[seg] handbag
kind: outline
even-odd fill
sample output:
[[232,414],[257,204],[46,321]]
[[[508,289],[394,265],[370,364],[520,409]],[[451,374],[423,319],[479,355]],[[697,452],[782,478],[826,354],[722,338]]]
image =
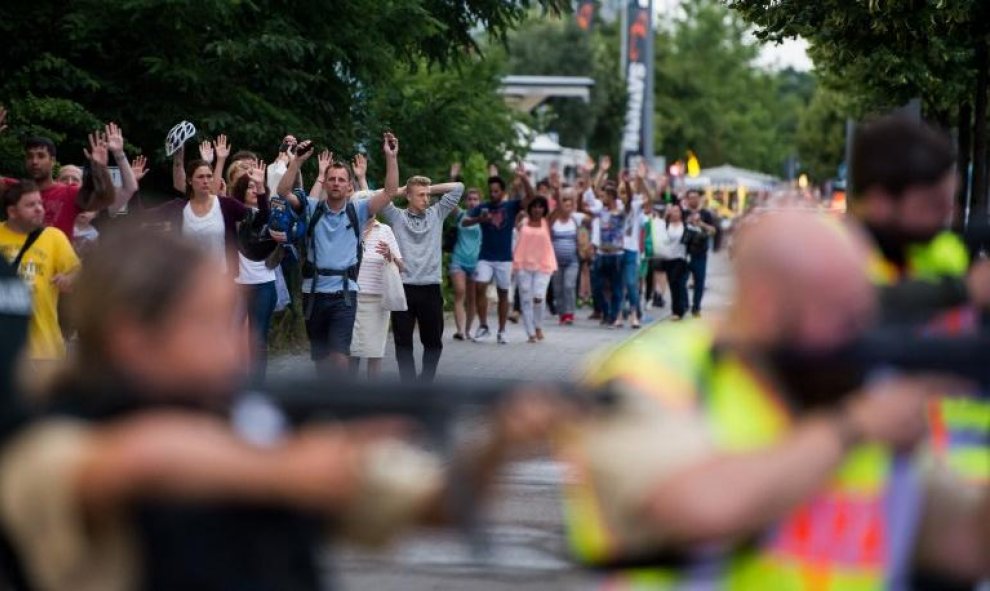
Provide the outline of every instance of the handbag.
[[383,291],[381,304],[384,309],[392,312],[401,311],[406,311],[408,308],[401,276],[398,266],[393,262],[388,262],[384,264],[383,275]]

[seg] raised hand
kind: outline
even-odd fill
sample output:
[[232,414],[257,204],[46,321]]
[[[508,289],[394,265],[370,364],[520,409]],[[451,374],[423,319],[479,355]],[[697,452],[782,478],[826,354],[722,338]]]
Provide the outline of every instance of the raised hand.
[[249,169],[247,173],[249,176],[250,180],[254,182],[256,195],[264,195],[267,191],[267,186],[265,182],[266,165],[264,161],[259,159],[255,161],[254,165]]
[[397,157],[399,149],[398,139],[390,132],[385,132],[383,136],[383,151],[387,157]]
[[612,162],[610,156],[606,155],[602,155],[599,161],[599,168],[601,172],[607,172],[611,167]]
[[527,171],[525,166],[523,162],[518,162],[514,170],[516,178],[527,178]]
[[203,140],[200,144],[199,148],[199,152],[202,160],[206,161],[208,163],[212,164],[214,159],[214,149],[212,143],[208,140]]
[[122,153],[124,149],[124,140],[121,129],[115,123],[111,122],[105,126],[104,135],[106,139],[107,147],[110,152],[114,154]]
[[333,154],[328,150],[323,150],[318,157],[318,178],[324,179],[326,171],[328,170],[333,161]]
[[367,158],[359,152],[354,158],[352,165],[355,176],[357,179],[365,178],[367,173]]
[[105,135],[98,131],[93,133],[89,134],[89,143],[90,147],[88,150],[84,148],[84,154],[92,164],[106,167],[108,162],[108,153],[107,140]]
[[488,173],[490,177],[494,177],[499,175],[499,170],[497,166],[493,163],[488,165]]
[[131,164],[131,167],[136,181],[140,181],[148,172],[146,156],[138,155]]
[[647,165],[645,159],[640,159],[639,163],[638,163],[636,171],[636,175],[638,179],[646,179],[648,172]]
[[460,162],[455,162],[451,164],[449,176],[450,179],[453,180],[457,178],[460,175],[462,167]]
[[230,149],[226,134],[221,134],[216,138],[215,147],[216,157],[219,159],[226,159],[230,154]]
[[8,126],[7,126],[6,122],[7,112],[6,108],[0,105],[0,133],[6,130]]

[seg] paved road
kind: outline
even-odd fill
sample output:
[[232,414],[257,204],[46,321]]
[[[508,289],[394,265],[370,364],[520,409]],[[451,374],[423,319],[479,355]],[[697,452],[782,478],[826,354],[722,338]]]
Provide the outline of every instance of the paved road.
[[[559,498],[562,469],[558,463],[546,457],[514,463],[506,468],[487,519],[491,549],[487,560],[477,561],[455,533],[434,531],[416,532],[384,552],[374,552],[338,546],[331,557],[342,589],[349,590],[455,591],[469,590],[499,590],[530,591],[560,589],[585,589],[594,587],[593,577],[568,563]],[[635,334],[631,329],[611,330],[585,319],[589,312],[582,310],[574,327],[558,327],[555,323],[545,328],[547,339],[541,344],[527,344],[523,327],[511,324],[508,330],[509,345],[452,341],[452,323],[448,326],[445,347],[438,372],[439,376],[462,376],[566,379],[574,375],[590,352],[619,343]],[[709,264],[709,286],[705,298],[705,314],[723,309],[732,295],[727,263],[723,256],[715,256]],[[296,356],[273,360],[270,374],[310,371],[311,366],[304,356]],[[397,371],[390,342],[383,371],[390,373]],[[647,311],[662,323],[670,308]],[[463,432],[478,427],[468,420],[458,428]]]

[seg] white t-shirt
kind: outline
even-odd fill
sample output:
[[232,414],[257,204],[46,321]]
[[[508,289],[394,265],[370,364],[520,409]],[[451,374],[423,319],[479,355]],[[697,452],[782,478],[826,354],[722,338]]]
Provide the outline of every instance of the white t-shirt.
[[260,261],[253,261],[247,258],[242,254],[238,252],[239,264],[239,274],[235,281],[239,284],[246,285],[255,285],[276,281],[276,273],[274,269],[269,269],[264,260]]
[[271,195],[275,195],[277,187],[287,170],[287,164],[284,162],[279,160],[274,162],[267,167],[267,185]]
[[623,230],[623,250],[639,252],[640,248],[640,241],[643,223],[642,215],[644,200],[641,195],[634,195],[630,202],[630,207],[631,211],[625,218]]
[[363,257],[358,278],[359,293],[379,295],[384,292],[383,275],[385,261],[384,257],[377,252],[377,247],[380,242],[386,242],[396,259],[403,259],[392,229],[387,225],[375,222],[371,230],[365,233]]
[[227,263],[225,249],[225,226],[219,199],[215,196],[211,196],[212,201],[210,210],[201,218],[193,212],[190,201],[183,209],[183,235],[192,239],[217,260],[223,273],[227,272]]
[[684,223],[672,224],[668,227],[664,220],[656,219],[652,225],[652,237],[654,244],[654,250],[656,257],[665,260],[686,259],[687,255],[686,246],[680,242],[685,231]]

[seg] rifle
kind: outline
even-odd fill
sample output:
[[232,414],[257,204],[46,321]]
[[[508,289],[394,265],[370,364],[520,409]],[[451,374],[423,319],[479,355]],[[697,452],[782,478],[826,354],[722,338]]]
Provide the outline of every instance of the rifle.
[[[452,460],[455,419],[469,411],[492,409],[524,387],[531,390],[535,387],[565,394],[573,400],[594,400],[594,404],[607,404],[608,391],[593,391],[570,384],[557,383],[541,385],[520,380],[478,378],[432,382],[402,383],[391,381],[366,382],[342,376],[336,378],[293,379],[276,381],[264,387],[260,393],[267,402],[275,406],[292,428],[319,421],[346,421],[378,416],[395,416],[410,419],[423,428],[431,447],[447,459]],[[479,496],[468,473],[470,466],[451,460],[448,472],[448,501],[451,514],[476,558],[487,556],[490,545],[482,530],[477,503]]]
[[[621,392],[607,384],[599,389],[575,383],[476,378],[441,380],[432,383],[366,382],[342,376],[338,378],[291,379],[275,381],[262,389],[262,396],[277,408],[293,427],[316,421],[345,421],[378,416],[401,416],[422,426],[437,450],[448,457],[452,448],[454,421],[466,411],[473,409],[490,409],[522,388],[538,388],[560,394],[584,408],[606,410],[621,400]],[[933,373],[953,375],[972,383],[983,393],[990,394],[990,337],[926,337],[907,330],[878,330],[831,355],[818,358],[816,363],[835,379],[829,381],[836,386],[821,403],[832,404],[865,383],[878,372]],[[450,507],[455,518],[476,556],[484,556],[489,545],[481,532],[476,504],[477,496],[470,479],[462,472],[465,467],[453,464],[450,476]]]

